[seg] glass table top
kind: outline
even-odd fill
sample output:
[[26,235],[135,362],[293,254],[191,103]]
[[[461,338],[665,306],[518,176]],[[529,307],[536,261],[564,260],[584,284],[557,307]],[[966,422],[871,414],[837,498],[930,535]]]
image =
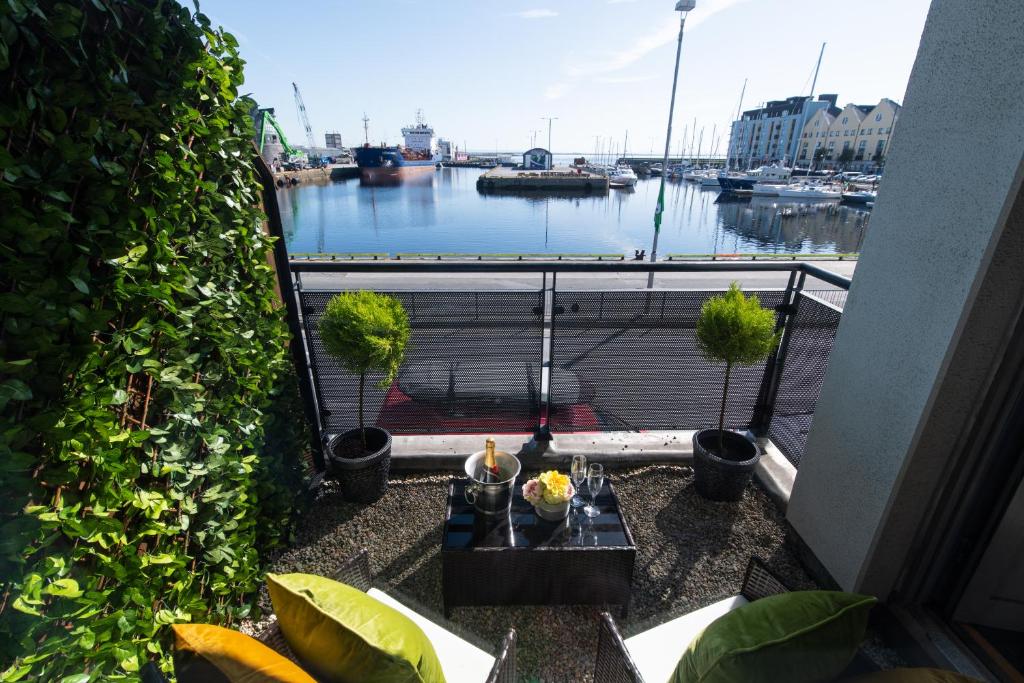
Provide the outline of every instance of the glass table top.
[[449,491],[449,506],[443,534],[442,550],[465,550],[511,548],[519,549],[542,548],[571,550],[591,548],[632,549],[634,545],[632,536],[619,509],[618,500],[611,483],[606,479],[596,501],[601,514],[590,519],[579,509],[570,508],[568,518],[559,522],[550,522],[538,516],[531,505],[522,497],[521,483],[517,481],[509,516],[488,516],[478,513],[463,497],[468,480],[460,478],[452,481]]

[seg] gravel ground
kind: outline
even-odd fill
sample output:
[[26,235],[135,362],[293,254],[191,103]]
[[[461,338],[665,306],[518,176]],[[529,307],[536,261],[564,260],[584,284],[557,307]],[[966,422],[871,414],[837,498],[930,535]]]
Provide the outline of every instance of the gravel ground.
[[[650,466],[610,472],[638,548],[629,618],[618,624],[625,637],[738,592],[749,556],[756,554],[768,562],[772,569],[795,588],[810,588],[814,585],[785,545],[782,517],[762,490],[752,485],[739,503],[717,503],[704,500],[695,491],[690,467]],[[376,585],[439,623],[446,623],[442,617],[440,544],[449,474],[395,476],[386,495],[370,506],[345,503],[333,483],[323,485],[312,508],[300,523],[295,544],[272,563],[274,573],[297,572],[331,575],[343,559],[362,548],[368,548]],[[591,681],[599,610],[588,607],[482,607],[455,609],[447,627],[488,651],[494,650],[510,626],[518,633],[518,670],[524,681]],[[247,624],[246,631],[261,631],[261,624]],[[264,591],[262,605],[269,613],[269,602]]]

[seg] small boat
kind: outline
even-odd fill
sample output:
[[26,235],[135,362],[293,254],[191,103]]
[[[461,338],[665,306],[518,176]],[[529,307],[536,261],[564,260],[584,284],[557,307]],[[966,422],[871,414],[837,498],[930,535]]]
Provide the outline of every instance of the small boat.
[[719,187],[720,185],[718,176],[710,172],[700,177],[699,182],[702,187]]
[[636,173],[627,165],[611,165],[600,167],[597,171],[603,175],[607,176],[611,187],[621,188],[634,187],[638,179]]
[[854,191],[850,192],[842,192],[842,199],[843,203],[852,204],[867,204],[872,203],[876,200],[877,192],[873,191]]
[[661,176],[663,171],[662,164],[652,164],[648,169],[651,176]]
[[624,167],[619,167],[608,173],[608,184],[614,187],[631,187],[637,183],[637,174],[628,166]]
[[840,199],[842,195],[842,190],[836,186],[824,185],[791,184],[777,189],[777,197],[785,199],[822,200]]

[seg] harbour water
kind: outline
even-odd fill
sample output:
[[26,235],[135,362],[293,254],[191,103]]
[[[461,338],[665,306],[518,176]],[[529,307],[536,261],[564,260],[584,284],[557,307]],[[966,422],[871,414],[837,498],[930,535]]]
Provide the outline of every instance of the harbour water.
[[[487,194],[477,191],[476,180],[483,170],[468,168],[446,168],[399,185],[370,187],[355,179],[317,184],[304,184],[279,190],[279,199],[288,248],[291,253],[523,253],[634,254],[634,250],[650,249],[659,178],[641,178],[633,190],[612,189],[608,194]],[[859,251],[869,221],[870,209],[841,206],[836,202],[800,203],[772,198],[719,199],[719,190],[679,180],[666,182],[666,208],[659,241],[659,255],[729,253],[847,253]]]

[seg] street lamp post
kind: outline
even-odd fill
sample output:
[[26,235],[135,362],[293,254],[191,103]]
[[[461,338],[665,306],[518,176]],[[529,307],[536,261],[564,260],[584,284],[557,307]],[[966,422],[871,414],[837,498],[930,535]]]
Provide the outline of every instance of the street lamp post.
[[[680,11],[680,27],[678,37],[671,98],[669,112],[665,147],[659,193],[654,218],[654,235],[650,259],[651,263],[656,262],[657,247],[664,206],[665,180],[669,157],[672,131],[672,124],[676,95],[681,48],[686,16],[696,6],[696,0],[679,0],[675,6],[675,11]],[[653,288],[654,272],[650,271],[648,278],[648,288]]]
[[542,120],[548,120],[548,146],[547,151],[553,154],[551,147],[551,128],[553,120],[558,120],[558,117],[541,117]]

